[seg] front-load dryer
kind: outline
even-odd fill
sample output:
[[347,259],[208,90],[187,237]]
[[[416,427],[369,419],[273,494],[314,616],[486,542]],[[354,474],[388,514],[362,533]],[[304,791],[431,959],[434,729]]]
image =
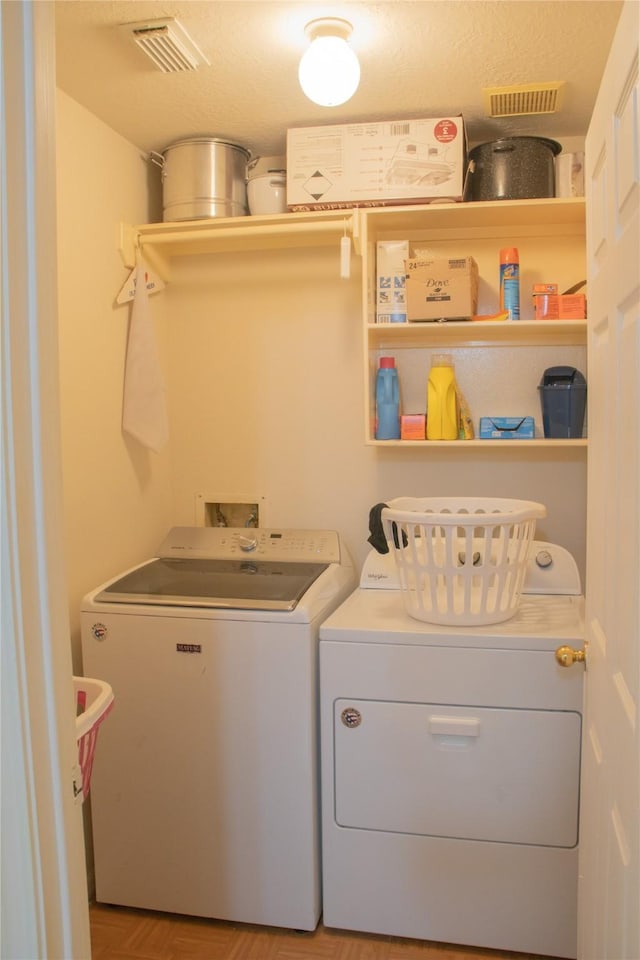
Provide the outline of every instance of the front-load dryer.
[[210,528],[173,528],[154,558],[90,592],[83,601],[81,617],[84,672],[108,682],[114,691],[114,709],[101,729],[90,786],[97,901],[221,919],[314,930],[320,914],[319,754],[317,672],[319,624],[355,586],[352,563],[334,531]]
[[323,917],[326,926],[562,957],[576,957],[577,867],[583,667],[562,668],[554,653],[559,646],[584,647],[583,599],[576,564],[566,549],[536,541],[530,548],[526,583],[516,616],[501,624],[478,627],[435,626],[407,615],[391,558],[372,552],[365,564],[360,585],[324,623],[320,632],[322,775]]

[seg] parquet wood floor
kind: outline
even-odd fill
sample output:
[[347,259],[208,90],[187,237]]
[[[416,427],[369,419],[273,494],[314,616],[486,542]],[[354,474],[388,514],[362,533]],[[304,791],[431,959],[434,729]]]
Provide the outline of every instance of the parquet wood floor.
[[489,950],[385,936],[371,935],[325,928],[321,923],[313,933],[297,932],[278,928],[178,916],[133,909],[92,904],[90,910],[92,960],[549,960],[528,954]]

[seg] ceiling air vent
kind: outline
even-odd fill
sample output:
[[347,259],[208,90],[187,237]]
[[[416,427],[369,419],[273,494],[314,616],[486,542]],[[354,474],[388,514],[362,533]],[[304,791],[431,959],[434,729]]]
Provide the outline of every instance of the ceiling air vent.
[[551,82],[536,84],[516,85],[483,89],[484,104],[487,115],[493,117],[503,117],[521,115],[548,114],[557,112],[561,106],[564,82]]
[[164,19],[125,24],[120,28],[127,32],[133,40],[153,62],[157,68],[164,72],[175,72],[195,70],[201,65],[209,62],[179,22],[175,19]]

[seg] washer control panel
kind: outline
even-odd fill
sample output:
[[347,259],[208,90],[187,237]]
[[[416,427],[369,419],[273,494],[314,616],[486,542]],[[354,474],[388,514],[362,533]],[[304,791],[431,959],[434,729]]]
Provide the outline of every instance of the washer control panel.
[[173,527],[159,548],[158,557],[163,558],[224,559],[233,558],[251,558],[284,562],[299,562],[340,563],[340,544],[337,532],[330,530],[297,530],[274,528],[190,527]]
[[568,595],[581,595],[581,580],[575,559],[569,551],[559,545],[543,541],[533,541],[530,547],[523,593],[531,594]]

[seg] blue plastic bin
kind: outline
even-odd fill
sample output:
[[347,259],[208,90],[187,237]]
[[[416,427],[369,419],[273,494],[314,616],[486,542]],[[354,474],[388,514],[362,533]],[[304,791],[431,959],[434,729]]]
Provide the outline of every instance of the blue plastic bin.
[[585,417],[587,385],[583,374],[575,368],[567,366],[558,366],[545,369],[538,388],[540,392],[544,438],[573,439],[582,437]]

